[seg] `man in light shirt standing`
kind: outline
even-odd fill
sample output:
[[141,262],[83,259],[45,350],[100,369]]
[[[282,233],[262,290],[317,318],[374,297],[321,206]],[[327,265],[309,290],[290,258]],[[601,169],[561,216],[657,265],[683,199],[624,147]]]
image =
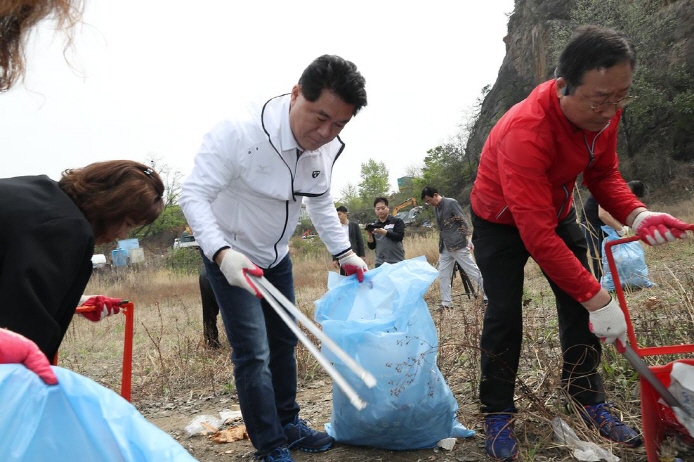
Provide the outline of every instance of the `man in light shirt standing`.
[[322,240],[348,275],[355,273],[361,281],[367,264],[352,251],[348,237],[342,230],[331,195],[331,179],[334,165],[345,146],[338,136],[347,123],[367,104],[365,81],[354,64],[337,56],[324,55],[310,63],[290,93],[272,98],[247,113],[223,122],[206,135],[196,157],[193,172],[183,185],[180,204],[203,252],[203,260],[220,309],[232,351],[235,381],[243,418],[258,459],[267,462],[291,462],[290,449],[296,448],[309,452],[326,451],[334,441],[327,433],[312,430],[298,415],[299,407],[296,401],[297,369],[295,354],[297,338],[261,296],[253,281],[262,275],[289,300],[295,302],[294,285],[288,243],[298,219],[303,202]]

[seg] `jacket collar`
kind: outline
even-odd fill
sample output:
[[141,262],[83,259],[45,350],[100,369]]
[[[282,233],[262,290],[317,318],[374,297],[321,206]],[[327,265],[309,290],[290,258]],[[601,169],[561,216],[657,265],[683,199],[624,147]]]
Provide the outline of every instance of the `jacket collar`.
[[299,146],[291,130],[289,119],[289,112],[290,108],[291,94],[287,93],[273,98],[267,101],[263,110],[262,117],[263,127],[268,134],[279,141],[277,148],[280,152],[295,151]]

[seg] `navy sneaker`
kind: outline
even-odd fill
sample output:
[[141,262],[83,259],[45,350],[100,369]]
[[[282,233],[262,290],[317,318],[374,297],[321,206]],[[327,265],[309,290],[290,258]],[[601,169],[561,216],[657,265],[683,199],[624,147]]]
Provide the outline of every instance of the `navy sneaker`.
[[328,450],[334,442],[334,439],[325,432],[319,432],[312,429],[301,419],[296,416],[293,423],[286,424],[283,429],[286,436],[289,450],[296,448],[306,452],[322,452]]
[[288,449],[284,447],[275,448],[271,453],[260,459],[263,462],[295,462],[291,455]]
[[600,435],[610,440],[628,447],[635,448],[642,445],[642,440],[639,436],[638,433],[623,423],[610,412],[610,407],[604,403],[599,403],[594,405],[584,406],[585,411],[580,412],[582,417],[585,422],[598,428]]
[[507,461],[517,460],[518,456],[518,445],[514,430],[514,419],[513,414],[504,412],[505,413],[486,414],[484,424],[485,432],[485,449],[488,455],[496,460]]

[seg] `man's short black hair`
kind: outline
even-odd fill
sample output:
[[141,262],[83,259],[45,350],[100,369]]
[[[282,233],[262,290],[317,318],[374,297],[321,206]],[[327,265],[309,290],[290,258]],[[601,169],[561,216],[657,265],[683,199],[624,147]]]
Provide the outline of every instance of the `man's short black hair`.
[[376,206],[379,202],[383,202],[387,207],[389,204],[389,202],[387,198],[383,197],[377,197],[374,201],[374,205],[372,206],[376,207]]
[[423,188],[421,195],[421,198],[423,201],[426,196],[433,198],[435,194],[439,194],[438,193],[437,189],[430,186],[427,186]]
[[343,205],[342,206],[338,206],[336,209],[338,213],[339,212],[348,213],[348,209]]
[[358,70],[355,64],[335,55],[322,55],[314,60],[303,72],[298,82],[301,87],[302,96],[311,102],[315,102],[321,95],[324,89],[334,92],[346,103],[354,106],[353,116],[357,114],[361,108],[367,106],[367,96],[365,88],[365,80]]
[[588,71],[596,69],[607,69],[621,63],[628,62],[634,71],[636,65],[636,54],[632,41],[621,32],[612,29],[595,26],[583,26],[578,28],[573,36],[562,52],[555,73],[556,78],[562,77],[566,80],[570,89],[567,93],[572,94],[575,88],[583,84],[584,74]]

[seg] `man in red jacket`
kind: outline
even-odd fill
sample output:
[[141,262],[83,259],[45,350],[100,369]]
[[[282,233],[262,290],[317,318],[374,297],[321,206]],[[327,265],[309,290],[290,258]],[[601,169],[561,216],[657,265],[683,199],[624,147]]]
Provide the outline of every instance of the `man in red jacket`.
[[471,193],[474,248],[488,299],[481,340],[481,369],[480,400],[485,419],[486,451],[496,460],[512,460],[518,457],[518,446],[513,430],[515,408],[513,399],[522,339],[522,301],[524,266],[531,256],[543,270],[556,297],[559,331],[563,356],[562,381],[568,393],[578,404],[584,419],[598,428],[604,437],[632,447],[642,444],[639,435],[611,414],[605,404],[604,388],[597,370],[601,355],[601,341],[614,344],[621,351],[626,343],[626,323],[620,307],[589,272],[585,238],[577,221],[572,199],[574,184],[579,174],[583,173],[583,182],[602,207],[653,246],[684,237],[691,226],[666,214],[651,212],[632,194],[619,172],[616,151],[618,124],[623,108],[632,98],[629,94],[636,59],[632,43],[620,33],[609,29],[588,26],[579,30],[561,53],[555,79],[537,86],[527,98],[510,109],[493,128],[483,148],[477,177]]

